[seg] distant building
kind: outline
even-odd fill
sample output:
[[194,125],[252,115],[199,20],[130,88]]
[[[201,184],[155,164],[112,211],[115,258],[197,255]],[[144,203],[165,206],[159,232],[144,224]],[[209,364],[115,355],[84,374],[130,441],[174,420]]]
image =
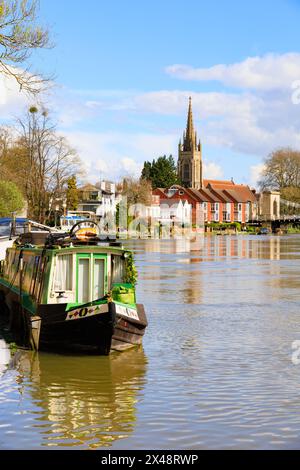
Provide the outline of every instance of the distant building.
[[258,216],[259,220],[263,221],[264,220],[269,221],[273,220],[280,219],[280,191],[265,191],[258,195]]
[[178,176],[184,187],[190,187],[196,189],[202,188],[203,182],[202,148],[200,140],[197,140],[197,134],[194,130],[191,97],[189,101],[187,124],[186,130],[183,135],[183,144],[180,140],[178,150],[179,155],[178,160]]
[[223,223],[228,223],[239,222],[243,224],[256,219],[258,215],[258,201],[254,190],[251,190],[249,186],[234,183],[234,181],[212,180],[204,179],[203,171],[202,152],[201,142],[197,137],[193,122],[192,102],[190,97],[188,112],[186,129],[183,135],[183,142],[179,141],[178,156],[178,176],[183,185],[175,185],[170,188],[159,188],[153,191],[153,195],[160,198],[160,205],[168,203],[169,200],[180,199],[184,205],[185,202],[191,206],[191,213],[192,223],[198,225],[203,222],[208,223],[214,222]]
[[78,211],[83,211],[94,212],[99,219],[106,216],[109,214],[115,215],[116,211],[116,206],[117,202],[116,195],[116,185],[113,183],[105,181],[101,181],[99,185],[86,184],[82,187],[78,189],[79,202],[78,203]]
[[168,198],[161,201],[160,208],[160,220],[162,223],[167,222],[173,222],[182,225],[187,225],[191,224],[192,220],[192,208],[191,204],[189,204],[187,200],[176,199],[172,199]]
[[[191,211],[192,223],[200,226],[203,222],[208,223],[214,222],[223,223],[228,223],[239,222],[243,224],[251,220],[256,219],[257,213],[257,201],[255,195],[248,186],[238,185],[231,181],[221,182],[219,186],[213,181],[205,180],[206,187],[201,189],[185,188],[179,185],[175,185],[168,189],[159,188],[153,191],[153,194],[160,197],[160,204],[164,203],[169,199],[180,199],[191,205]],[[222,183],[225,183],[222,190]]]

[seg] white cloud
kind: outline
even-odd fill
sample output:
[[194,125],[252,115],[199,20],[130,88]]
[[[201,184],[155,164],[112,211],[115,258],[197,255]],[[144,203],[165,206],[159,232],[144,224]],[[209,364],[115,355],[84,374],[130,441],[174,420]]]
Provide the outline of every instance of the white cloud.
[[285,54],[268,54],[261,57],[249,57],[241,62],[227,65],[223,64],[219,64],[208,68],[197,68],[187,65],[176,64],[167,67],[166,72],[170,75],[177,78],[185,80],[210,81],[212,80],[222,82],[224,85],[241,88],[247,88],[261,90],[269,90],[281,88],[290,88],[293,81],[300,78],[300,53],[287,53]]
[[30,98],[23,92],[21,92],[16,80],[0,73],[0,120],[6,120],[11,119],[20,114],[30,103]]
[[221,167],[215,163],[213,162],[203,162],[203,170],[204,178],[207,179],[219,179],[223,177],[223,171]]
[[170,134],[164,135],[159,135],[152,133],[147,134],[143,133],[109,132],[105,133],[81,132],[70,132],[63,132],[71,144],[77,151],[87,169],[87,176],[91,181],[96,182],[100,177],[115,181],[120,180],[124,175],[136,177],[140,175],[144,161],[156,158],[165,152],[167,154],[172,153],[176,156],[178,136]]
[[103,159],[98,159],[95,164],[95,168],[98,172],[106,174],[108,174],[109,170],[108,164],[107,161],[101,160]]
[[[239,63],[198,69],[191,67],[172,66],[167,71],[175,76],[198,80],[217,80],[227,85],[239,87],[238,92],[196,92],[192,90],[163,90],[146,92],[131,90],[70,90],[64,89],[51,97],[49,108],[57,111],[59,125],[69,139],[71,144],[77,148],[87,170],[89,179],[94,182],[101,177],[116,180],[125,174],[139,175],[144,160],[151,160],[163,154],[172,154],[177,159],[177,144],[185,126],[188,98],[192,95],[195,126],[204,145],[221,149],[228,149],[239,154],[263,157],[276,148],[283,146],[300,147],[300,105],[293,104],[292,97],[295,90],[291,87],[293,80],[300,80],[300,54],[291,53],[279,55],[271,54],[261,57],[249,58]],[[16,83],[0,75],[0,120],[5,122],[17,115],[30,103],[25,93],[20,93]],[[205,176],[209,178],[222,178],[222,168],[214,162],[205,162]],[[256,164],[249,172],[251,184],[255,184],[258,167]],[[106,129],[117,129],[112,132]]]
[[251,166],[250,169],[250,179],[249,184],[254,187],[257,187],[259,181],[265,168],[265,167],[264,163],[259,163],[259,164]]
[[143,165],[143,163],[141,162],[137,162],[131,158],[126,157],[121,160],[121,163],[124,177],[125,176],[131,176],[135,178],[136,178],[140,177]]

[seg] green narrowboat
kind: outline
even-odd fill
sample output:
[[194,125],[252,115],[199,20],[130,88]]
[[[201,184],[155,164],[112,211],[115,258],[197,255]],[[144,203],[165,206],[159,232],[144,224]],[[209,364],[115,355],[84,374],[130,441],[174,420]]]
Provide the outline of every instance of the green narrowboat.
[[99,234],[97,224],[89,220],[77,223],[69,233],[30,232],[20,236],[13,246],[7,250],[5,260],[1,261],[0,274],[0,315],[7,319],[11,331],[18,345],[38,350],[93,352],[106,355],[112,350],[122,351],[142,343],[142,339],[147,325],[147,321],[143,306],[136,303],[135,287],[136,275],[132,253],[120,244],[107,238],[103,240]]

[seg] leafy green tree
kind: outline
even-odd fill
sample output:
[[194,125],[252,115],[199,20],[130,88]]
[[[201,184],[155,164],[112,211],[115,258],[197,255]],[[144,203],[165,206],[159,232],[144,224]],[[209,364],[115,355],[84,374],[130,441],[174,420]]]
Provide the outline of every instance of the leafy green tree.
[[67,181],[67,189],[66,193],[67,199],[67,209],[70,210],[77,210],[78,206],[78,195],[77,180],[75,175],[72,175]]
[[18,188],[14,183],[6,181],[0,181],[0,217],[9,217],[13,212],[17,212],[21,210],[24,206],[24,201],[21,193]]
[[38,4],[38,0],[0,0],[0,72],[6,76],[14,78],[22,90],[35,94],[39,92],[49,83],[49,78],[44,77],[38,73],[34,73],[28,63],[33,51],[37,49],[50,47],[49,40],[49,35],[47,30],[36,24]]
[[152,166],[151,162],[147,162],[149,161],[145,162],[144,161],[144,166],[143,168],[141,177],[142,179],[150,181],[151,179],[152,173]]
[[173,185],[179,183],[176,165],[173,157],[171,154],[168,158],[165,154],[164,156],[160,156],[157,160],[153,160],[153,162],[145,162],[141,177],[142,179],[150,181],[153,189],[160,187],[164,188],[168,188]]

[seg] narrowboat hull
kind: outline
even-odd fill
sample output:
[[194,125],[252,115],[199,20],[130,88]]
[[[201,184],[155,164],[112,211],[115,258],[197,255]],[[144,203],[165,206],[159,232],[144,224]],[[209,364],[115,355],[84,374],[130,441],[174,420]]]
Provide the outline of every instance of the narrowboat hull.
[[67,304],[56,304],[38,305],[35,313],[30,312],[25,305],[21,305],[19,296],[15,292],[9,291],[1,285],[0,290],[0,315],[7,318],[11,332],[17,344],[21,346],[37,350],[43,350],[59,352],[69,351],[83,353],[93,353],[107,356],[112,350],[121,351],[140,345],[147,325],[147,321],[143,306],[139,304],[135,307],[114,302],[105,301],[100,303],[91,303],[67,310]]

